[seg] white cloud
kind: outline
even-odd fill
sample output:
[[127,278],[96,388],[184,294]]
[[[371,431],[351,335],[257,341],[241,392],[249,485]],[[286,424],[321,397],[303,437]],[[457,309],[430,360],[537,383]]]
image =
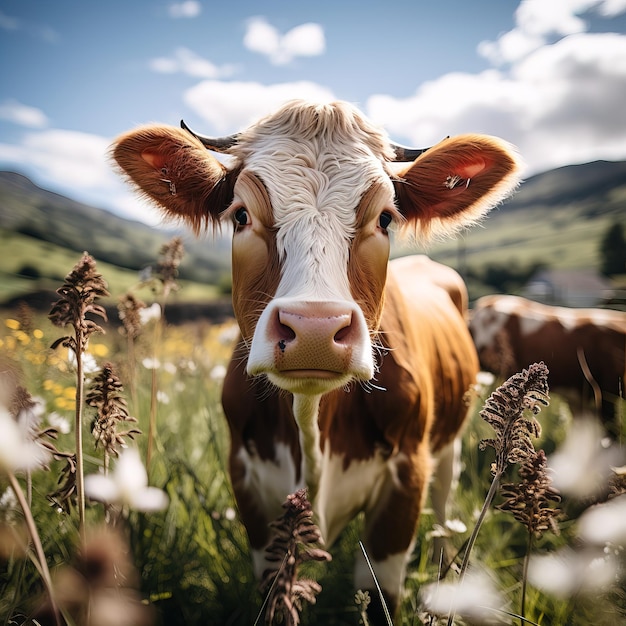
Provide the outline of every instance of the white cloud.
[[325,52],[325,38],[323,29],[319,24],[311,23],[302,24],[281,35],[277,29],[261,17],[249,19],[243,45],[250,50],[267,56],[274,65],[282,65],[290,63],[297,56],[319,56]]
[[218,66],[198,55],[187,48],[182,47],[175,50],[173,56],[156,58],[150,61],[150,68],[154,71],[161,73],[183,73],[193,77],[214,79],[230,76],[235,73],[236,69],[233,65]]
[[417,146],[431,145],[447,135],[468,132],[481,132],[501,136],[517,145],[529,166],[528,175],[569,164],[586,162],[598,159],[619,160],[626,158],[626,126],[624,122],[623,106],[626,99],[626,36],[614,33],[575,33],[562,38],[552,44],[542,45],[514,63],[508,70],[488,70],[478,74],[448,74],[419,87],[413,96],[401,100],[385,95],[372,96],[367,103],[368,113],[377,121],[384,124],[394,139],[408,141]]
[[200,2],[193,0],[186,0],[182,2],[171,4],[168,9],[169,15],[174,18],[194,18],[200,15],[202,8]]
[[551,41],[550,38],[561,37],[586,32],[589,27],[582,16],[591,12],[596,12],[605,17],[613,17],[626,11],[626,0],[549,0],[522,0],[515,13],[516,25],[512,30],[503,34],[495,41],[482,41],[478,47],[478,53],[494,64],[499,65],[516,62]]
[[199,116],[206,120],[211,128],[197,130],[208,135],[212,130],[217,133],[224,134],[241,130],[265,115],[271,112],[289,100],[299,98],[318,101],[327,101],[335,99],[333,93],[328,89],[314,83],[304,81],[291,83],[281,83],[267,86],[253,82],[230,82],[204,81],[190,89],[184,95],[185,103]]
[[18,125],[34,128],[42,128],[48,125],[48,118],[40,109],[22,104],[15,100],[5,100],[0,106],[0,119],[5,120]]
[[0,144],[0,164],[33,177],[35,183],[79,201],[96,207],[109,209],[130,219],[135,219],[154,225],[160,224],[161,220],[156,210],[148,208],[147,203],[140,201],[117,173],[108,158],[108,150],[112,140],[97,135],[58,129],[27,133],[20,144]]

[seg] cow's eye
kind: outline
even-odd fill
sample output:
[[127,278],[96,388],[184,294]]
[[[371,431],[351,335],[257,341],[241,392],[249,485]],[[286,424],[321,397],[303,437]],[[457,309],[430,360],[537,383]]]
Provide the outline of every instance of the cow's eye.
[[387,211],[383,211],[380,216],[379,219],[379,225],[383,230],[387,230],[387,229],[393,221],[393,217],[391,213]]
[[247,225],[250,221],[249,215],[247,209],[244,207],[240,207],[235,211],[234,216],[234,222],[237,227],[242,227]]

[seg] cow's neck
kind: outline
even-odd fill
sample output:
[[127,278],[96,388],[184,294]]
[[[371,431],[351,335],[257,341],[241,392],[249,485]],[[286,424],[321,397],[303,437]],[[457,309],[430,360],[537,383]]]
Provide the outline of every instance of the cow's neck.
[[313,502],[317,494],[320,478],[322,455],[320,447],[320,433],[318,420],[321,395],[313,395],[295,394],[293,400],[293,413],[299,428],[299,434],[304,463],[304,473],[305,481],[309,491],[309,500]]

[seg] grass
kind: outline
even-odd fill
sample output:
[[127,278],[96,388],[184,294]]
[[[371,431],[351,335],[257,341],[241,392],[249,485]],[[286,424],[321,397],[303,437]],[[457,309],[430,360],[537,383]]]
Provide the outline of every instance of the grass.
[[[228,431],[219,401],[222,371],[229,359],[234,322],[216,325],[198,322],[164,329],[161,348],[153,460],[149,469],[150,484],[166,490],[170,503],[166,511],[149,513],[126,509],[119,521],[137,577],[137,594],[151,610],[149,623],[161,625],[255,624],[263,600],[253,576],[245,531],[237,518],[227,471]],[[46,418],[73,421],[75,376],[62,349],[51,351],[49,347],[62,333],[41,316],[28,321],[23,313],[7,312],[0,325],[0,350],[3,365],[21,371],[21,384],[43,401]],[[518,614],[528,533],[508,513],[490,507],[469,559],[476,569],[486,570],[503,597],[496,623],[520,623],[507,614]],[[362,518],[354,520],[331,549],[333,562],[307,564],[306,572],[320,582],[323,590],[314,606],[306,606],[302,613],[302,624],[346,625],[360,623],[351,580],[355,560],[362,558],[358,543]],[[51,506],[46,496],[55,490],[63,462],[51,461],[49,472],[34,471],[31,507],[53,580],[58,586],[70,567],[81,570],[76,511]],[[624,591],[617,582],[601,590],[565,598],[556,597],[529,586],[526,602],[526,618],[539,625],[617,624],[626,614]],[[463,471],[450,508],[450,517],[463,521],[469,530],[449,538],[454,549],[461,551],[477,518],[492,479],[493,450],[479,451],[479,441],[494,434],[478,413],[483,402],[478,401],[463,435]],[[126,339],[112,326],[105,326],[107,334],[93,334],[87,352],[97,361],[112,361],[124,382],[132,368],[136,373],[136,390],[129,408],[144,434],[136,440],[143,459],[146,455],[154,371],[145,366],[153,355],[153,329],[147,325],[135,342],[135,361],[130,363]],[[0,541],[0,625],[34,623],[26,620],[46,594],[33,560],[20,559],[16,546],[3,553]],[[396,626],[446,622],[426,620],[420,594],[426,585],[436,582],[440,571],[430,552],[434,515],[428,507],[423,513],[409,567],[402,613]],[[544,432],[534,445],[550,454],[560,447],[573,426],[566,404],[555,396],[539,417]],[[564,498],[563,508],[570,513],[558,536],[548,533],[535,543],[535,552],[548,553],[578,542],[576,520],[586,505]],[[103,465],[102,453],[90,441],[89,425],[94,411],[86,410],[84,432],[85,474],[96,473]],[[92,501],[86,508],[87,528],[100,527],[106,514],[102,506]],[[21,532],[20,516],[11,508],[0,504],[0,521]],[[72,450],[74,438],[71,431],[60,435],[54,445],[60,450]],[[0,471],[0,498],[9,485]],[[20,483],[26,491],[26,475],[20,474]],[[111,285],[107,268],[98,266]],[[514,480],[513,468],[509,469],[505,479]],[[7,525],[0,527],[0,537],[6,537]]]

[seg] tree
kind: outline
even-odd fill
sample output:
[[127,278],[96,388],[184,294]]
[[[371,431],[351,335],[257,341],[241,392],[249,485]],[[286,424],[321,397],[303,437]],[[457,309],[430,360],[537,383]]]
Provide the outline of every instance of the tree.
[[601,240],[599,248],[600,264],[600,269],[602,273],[608,276],[626,273],[626,239],[624,232],[623,224],[615,221],[607,230]]

